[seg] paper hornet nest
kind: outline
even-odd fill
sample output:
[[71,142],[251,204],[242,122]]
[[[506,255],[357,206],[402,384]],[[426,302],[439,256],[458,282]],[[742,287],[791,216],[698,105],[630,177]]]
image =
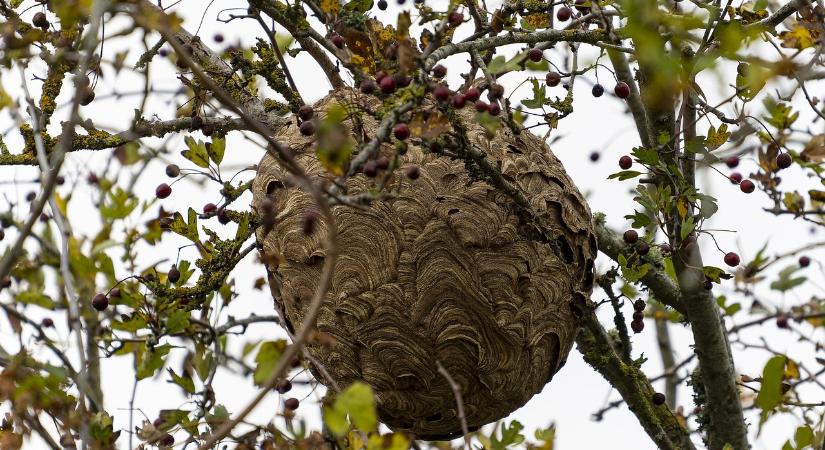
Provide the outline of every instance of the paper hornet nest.
[[[331,346],[310,345],[309,350],[341,388],[360,379],[374,388],[380,420],[396,431],[409,431],[421,439],[446,439],[462,433],[455,398],[446,378],[436,370],[439,361],[461,388],[466,421],[471,430],[507,416],[541,390],[564,363],[579,330],[571,306],[590,296],[596,247],[589,208],[560,163],[541,139],[526,131],[516,135],[503,123],[492,138],[476,119],[471,107],[456,114],[472,145],[520,191],[557,237],[551,242],[537,234],[511,197],[470,173],[464,161],[428,151],[414,135],[384,189],[398,194],[362,209],[344,205],[334,206],[340,256],[317,323],[318,330],[332,335],[337,342]],[[274,204],[274,224],[260,227],[257,236],[265,254],[278,255],[267,267],[274,281],[275,300],[293,330],[300,327],[323,267],[325,226],[321,220],[309,236],[302,231],[303,217],[315,207],[308,193],[289,184],[285,172],[268,153],[261,161],[253,187],[255,209],[268,197]],[[333,178],[317,159],[315,136],[303,136],[295,125],[282,128],[274,138],[291,148],[297,161],[315,181]],[[345,105],[348,110],[375,111],[382,107],[379,98],[339,89],[314,105],[316,120],[321,120],[332,106]],[[380,123],[366,112],[342,122],[344,133],[372,136]],[[361,173],[346,180],[348,195],[369,192],[382,177],[370,178]],[[391,144],[383,144],[380,152],[392,161],[396,152]],[[418,165],[420,176],[414,180],[405,175],[405,168]]]

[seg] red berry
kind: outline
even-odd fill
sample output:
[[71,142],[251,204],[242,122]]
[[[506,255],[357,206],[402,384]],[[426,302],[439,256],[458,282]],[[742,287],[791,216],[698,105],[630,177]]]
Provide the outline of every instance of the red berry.
[[630,94],[630,88],[625,82],[621,81],[614,87],[614,94],[618,97],[622,99],[626,99]]
[[640,299],[638,300],[636,300],[633,305],[635,311],[642,311],[645,309],[646,305],[644,301]]
[[626,244],[633,244],[637,242],[639,237],[637,232],[635,230],[631,229],[626,231],[625,231],[623,235],[623,239]]
[[288,398],[284,403],[284,407],[288,410],[292,411],[297,410],[300,404],[299,400],[296,398]]
[[402,141],[406,139],[410,136],[410,130],[407,124],[403,123],[399,123],[394,126],[393,131],[395,138]]
[[537,48],[533,48],[528,51],[528,57],[531,61],[536,62],[540,62],[543,58],[543,52],[541,49]]
[[310,136],[314,134],[315,132],[315,126],[313,122],[311,121],[305,121],[300,124],[299,129],[302,135],[306,136]]
[[730,168],[734,168],[738,166],[740,161],[739,157],[737,156],[731,156],[727,158],[726,157],[725,164]]
[[811,262],[811,259],[807,256],[803,256],[805,255],[799,257],[798,262],[800,266],[804,268],[809,266]]
[[735,267],[739,265],[740,261],[740,258],[738,254],[734,252],[728,252],[724,257],[724,261],[727,265],[731,267]]
[[457,109],[459,109],[463,108],[466,104],[466,96],[463,94],[457,94],[452,97],[452,98],[451,102],[453,107]]
[[783,314],[779,314],[776,318],[776,324],[778,328],[786,329],[789,328],[789,322],[788,317],[786,314],[782,313]]
[[439,85],[435,87],[433,93],[434,97],[439,101],[447,101],[450,97],[450,91],[448,87],[444,85]]
[[217,211],[217,206],[213,203],[208,203],[203,206],[203,213],[206,214],[211,214]]
[[471,87],[466,91],[465,96],[466,100],[472,102],[476,102],[480,97],[480,92],[477,88],[473,87]]
[[386,94],[392,94],[396,89],[396,82],[394,78],[390,76],[384,76],[379,82],[379,86],[382,92]]
[[632,159],[631,157],[627,155],[623,155],[619,160],[619,165],[621,169],[626,170],[630,169],[633,163]]
[[563,22],[569,20],[572,15],[572,11],[569,7],[565,6],[563,6],[557,11],[556,16],[558,20]]
[[162,183],[156,187],[156,197],[160,199],[164,199],[170,196],[172,192],[172,191],[171,187],[167,184],[166,183]]
[[792,162],[792,156],[788,153],[781,153],[776,158],[776,164],[779,169],[785,169],[791,166]]
[[554,87],[556,86],[560,83],[561,79],[561,75],[555,71],[551,71],[546,74],[546,84],[549,86]]
[[635,320],[631,322],[631,329],[637,334],[642,332],[644,328],[644,321],[640,320],[636,322]]
[[33,17],[32,24],[36,27],[40,28],[44,30],[48,29],[50,25],[49,21],[45,13],[41,12],[37,12]]
[[488,113],[494,116],[498,116],[501,112],[501,109],[498,103],[492,103],[488,105],[487,110]]
[[344,38],[341,35],[337,34],[333,34],[330,39],[334,46],[340,49],[344,48],[345,42]]
[[742,177],[741,173],[737,172],[734,172],[729,175],[729,180],[730,180],[732,184],[738,184],[742,182],[743,177]]
[[384,77],[388,76],[388,75],[385,71],[381,70],[380,70],[376,72],[375,77],[376,82],[380,82]]
[[481,100],[477,100],[474,105],[476,110],[476,111],[481,112],[487,111],[487,103]]
[[744,179],[746,180],[741,181],[739,185],[740,186],[740,190],[745,193],[752,193],[755,189],[755,184],[750,180],[748,179]]
[[461,13],[457,11],[453,11],[449,14],[448,18],[448,22],[451,26],[456,27],[460,25],[463,21],[464,18],[462,13]]
[[437,78],[443,78],[447,73],[447,69],[444,65],[439,64],[435,66],[434,66],[432,70],[433,75]]
[[502,85],[498,84],[494,84],[490,86],[489,91],[489,97],[493,100],[500,99],[504,94],[504,88]]
[[93,298],[91,303],[93,308],[98,311],[103,311],[107,308],[109,304],[109,300],[107,296],[102,293],[97,293]]
[[53,319],[46,317],[48,318],[43,318],[41,322],[41,326],[45,328],[52,328],[54,325]]

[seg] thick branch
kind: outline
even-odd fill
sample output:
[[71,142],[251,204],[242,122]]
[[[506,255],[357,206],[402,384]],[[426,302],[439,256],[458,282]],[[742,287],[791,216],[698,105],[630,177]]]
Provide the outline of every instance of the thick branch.
[[621,395],[644,429],[659,449],[695,449],[687,431],[681,426],[669,408],[665,405],[657,406],[652,403],[654,391],[647,377],[635,364],[624,362],[616,352],[605,329],[599,322],[593,310],[587,310],[583,318],[583,329],[577,339],[577,347],[584,357],[585,361],[600,373]]

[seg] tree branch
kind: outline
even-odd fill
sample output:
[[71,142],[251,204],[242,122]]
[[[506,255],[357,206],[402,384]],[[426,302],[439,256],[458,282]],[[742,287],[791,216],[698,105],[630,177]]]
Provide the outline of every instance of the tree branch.
[[600,373],[621,395],[644,429],[659,449],[676,450],[695,450],[687,432],[679,423],[666,405],[657,406],[652,403],[652,397],[655,392],[646,375],[633,363],[625,363],[616,352],[604,327],[599,323],[594,310],[590,309],[583,314],[583,329],[577,337],[577,347],[584,357],[585,361]]

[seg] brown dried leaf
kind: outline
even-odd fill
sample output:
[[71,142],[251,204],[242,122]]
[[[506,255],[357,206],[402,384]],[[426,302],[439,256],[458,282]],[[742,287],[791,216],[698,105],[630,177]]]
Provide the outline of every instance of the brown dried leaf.
[[819,134],[821,135],[814,136],[806,145],[800,156],[804,161],[822,161],[825,157],[825,134]]
[[406,73],[412,70],[416,67],[416,61],[419,55],[418,51],[415,49],[414,45],[410,39],[406,39],[399,42],[397,53],[397,59],[399,67],[399,71],[402,73]]
[[446,116],[436,110],[432,112],[426,111],[416,114],[410,122],[409,127],[413,137],[425,139],[432,139],[450,130],[450,125]]

